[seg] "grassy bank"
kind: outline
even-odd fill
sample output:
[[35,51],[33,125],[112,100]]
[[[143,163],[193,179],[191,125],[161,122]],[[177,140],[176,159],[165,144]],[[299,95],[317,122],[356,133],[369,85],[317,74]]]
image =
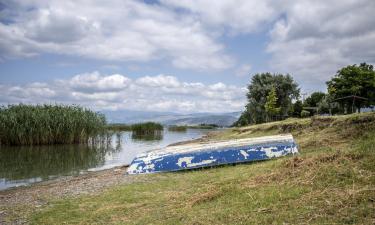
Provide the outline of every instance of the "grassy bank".
[[250,137],[291,132],[299,145],[300,155],[261,162],[189,171],[146,175],[149,181],[117,186],[100,194],[60,200],[51,200],[49,205],[31,216],[34,224],[60,224],[64,222],[70,224],[221,224],[373,224],[375,220],[375,113],[366,114],[335,117],[315,117],[311,119],[296,119],[253,126],[232,129],[210,135],[209,139],[226,139]]
[[0,109],[0,141],[1,145],[27,145],[58,144],[87,143],[92,140],[103,131],[106,123],[104,115],[83,108],[78,106],[50,105],[19,105],[2,106]]

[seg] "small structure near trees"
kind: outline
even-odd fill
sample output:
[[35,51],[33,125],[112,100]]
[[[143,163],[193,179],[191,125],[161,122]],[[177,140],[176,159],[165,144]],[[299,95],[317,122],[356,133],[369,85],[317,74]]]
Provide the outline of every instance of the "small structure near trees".
[[358,112],[356,111],[360,112],[362,106],[365,106],[369,99],[367,98],[354,95],[349,95],[351,96],[347,96],[335,99],[330,102],[330,115],[331,113],[331,107],[332,109],[335,103],[339,103],[343,108],[344,110],[344,114]]

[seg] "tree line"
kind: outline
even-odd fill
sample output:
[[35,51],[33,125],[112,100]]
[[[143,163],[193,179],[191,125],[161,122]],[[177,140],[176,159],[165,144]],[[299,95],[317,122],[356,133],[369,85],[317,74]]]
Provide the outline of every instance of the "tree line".
[[327,93],[319,92],[315,92],[306,98],[301,100],[301,92],[298,84],[291,75],[264,73],[255,74],[251,79],[248,89],[247,98],[248,102],[244,110],[239,119],[232,125],[239,126],[268,122],[285,119],[289,117],[306,117],[318,114],[342,114],[358,112],[364,107],[373,107],[375,104],[375,71],[373,65],[365,63],[349,65],[338,70],[331,80],[326,82],[327,88]]

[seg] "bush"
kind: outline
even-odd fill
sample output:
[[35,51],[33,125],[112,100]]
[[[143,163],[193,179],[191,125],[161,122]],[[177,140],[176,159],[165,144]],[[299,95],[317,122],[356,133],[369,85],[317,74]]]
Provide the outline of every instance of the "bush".
[[309,117],[310,116],[310,112],[306,110],[302,110],[301,112],[301,116],[302,118]]
[[157,132],[161,132],[163,130],[163,126],[161,124],[152,122],[147,122],[145,123],[141,123],[135,124],[131,126],[132,130],[135,135],[151,135]]

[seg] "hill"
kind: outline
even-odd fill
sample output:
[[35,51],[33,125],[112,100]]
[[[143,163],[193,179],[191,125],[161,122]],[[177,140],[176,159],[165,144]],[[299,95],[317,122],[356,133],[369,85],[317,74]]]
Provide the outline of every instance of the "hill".
[[106,116],[110,123],[122,123],[131,124],[151,121],[161,123],[164,125],[188,125],[211,124],[215,124],[219,126],[229,126],[233,124],[240,116],[240,112],[220,113],[203,113],[183,114],[167,112],[150,112],[136,111],[122,110],[120,111],[102,111]]

